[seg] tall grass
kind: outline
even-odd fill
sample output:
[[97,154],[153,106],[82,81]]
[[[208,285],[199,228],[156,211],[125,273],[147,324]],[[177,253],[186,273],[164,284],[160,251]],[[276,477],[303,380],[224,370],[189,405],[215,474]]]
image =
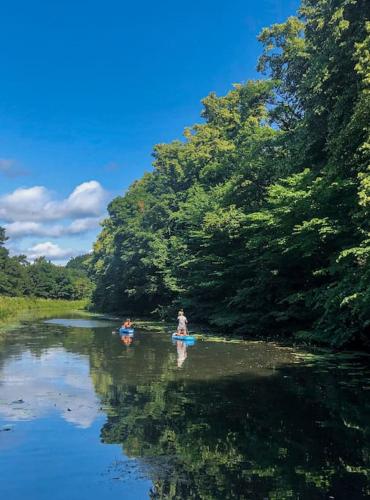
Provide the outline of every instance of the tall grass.
[[35,311],[48,311],[56,313],[66,311],[83,310],[87,307],[87,300],[78,300],[74,301],[23,297],[12,297],[0,296],[0,323],[4,323],[10,321],[15,320],[24,314],[30,312]]

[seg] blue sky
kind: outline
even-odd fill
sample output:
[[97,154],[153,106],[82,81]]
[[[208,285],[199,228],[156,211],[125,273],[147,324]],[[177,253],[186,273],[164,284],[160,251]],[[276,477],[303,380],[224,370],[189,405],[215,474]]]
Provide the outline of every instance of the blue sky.
[[299,0],[234,0],[230,2],[215,0],[162,1],[82,0],[13,0],[3,4],[0,21],[0,224],[7,226],[10,239],[7,245],[15,252],[25,252],[31,259],[43,253],[56,262],[64,262],[69,256],[89,250],[99,230],[98,222],[104,215],[104,208],[109,199],[124,192],[133,181],[151,168],[151,152],[154,144],[181,138],[184,127],[200,121],[201,99],[213,90],[220,95],[227,93],[233,83],[257,77],[256,62],[261,50],[256,38],[262,27],[282,21],[296,12]]

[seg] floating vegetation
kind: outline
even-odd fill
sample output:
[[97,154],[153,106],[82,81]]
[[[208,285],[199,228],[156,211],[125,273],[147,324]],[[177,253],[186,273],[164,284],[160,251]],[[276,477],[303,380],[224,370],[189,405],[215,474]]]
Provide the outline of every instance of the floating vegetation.
[[[243,339],[215,336],[199,333],[192,333],[193,336],[198,340],[209,342],[218,342],[234,344],[242,343],[246,343],[247,341]],[[250,343],[256,343],[258,342],[250,341],[252,342],[247,342]]]

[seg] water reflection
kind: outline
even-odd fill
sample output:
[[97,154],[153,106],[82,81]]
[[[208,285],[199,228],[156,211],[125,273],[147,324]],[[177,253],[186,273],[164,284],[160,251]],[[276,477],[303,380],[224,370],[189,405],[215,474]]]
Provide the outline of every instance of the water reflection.
[[281,377],[257,378],[252,382],[250,378],[241,377],[237,380],[224,380],[207,383],[181,380],[139,385],[118,383],[110,388],[107,401],[115,411],[115,415],[110,416],[102,431],[103,443],[121,443],[126,454],[133,457],[141,457],[154,484],[152,498],[281,498],[369,498],[369,408],[358,393],[343,401],[343,393],[336,384],[325,385],[323,379],[316,379],[303,370],[286,369]]
[[126,335],[122,335],[121,338],[121,343],[128,347],[129,346],[132,344],[134,339],[133,336]]
[[[182,342],[176,343],[177,357],[174,365],[170,353],[163,352],[164,346],[157,338],[157,349],[145,338],[146,349],[136,351],[135,356],[122,366],[110,365],[111,383],[107,390],[100,392],[111,412],[101,434],[104,443],[121,443],[126,456],[141,457],[142,468],[153,483],[151,498],[274,498],[278,499],[293,498],[367,498],[369,494],[370,449],[369,444],[370,401],[366,392],[362,390],[368,366],[352,360],[344,365],[337,359],[308,366],[298,363],[289,351],[258,343],[247,346],[198,344],[188,359]],[[133,378],[134,366],[141,366],[140,377]]]
[[[86,329],[37,324],[3,342],[0,352],[0,418],[13,421],[31,418],[33,423],[48,413],[57,412],[64,422],[86,429],[98,422],[100,428],[91,439],[80,444],[82,453],[98,459],[103,450],[92,446],[99,443],[120,445],[121,450],[109,468],[100,471],[108,481],[139,483],[143,478],[151,480],[150,498],[201,498],[224,499],[244,498],[361,499],[370,496],[370,411],[369,368],[362,356],[328,357],[308,363],[298,362],[292,350],[257,342],[244,345],[200,342],[190,348],[180,340],[173,346],[170,336],[138,331],[133,344],[123,345],[118,335],[111,336],[111,328]],[[100,423],[97,416],[102,406],[106,418]],[[84,464],[76,463],[76,476]],[[139,469],[136,461],[127,461],[126,456],[139,460]],[[85,481],[91,480],[85,469]],[[135,498],[148,498],[146,489],[144,495]]]
[[0,407],[0,417],[13,421],[36,419],[43,417],[53,412],[58,412],[66,421],[83,428],[89,427],[98,415],[99,402],[96,396],[92,382],[89,376],[89,359],[85,356],[80,356],[66,352],[63,348],[49,348],[37,356],[27,350],[15,357],[6,360],[1,370]]
[[65,327],[84,328],[105,328],[114,325],[113,321],[108,321],[104,319],[84,319],[78,318],[80,319],[70,318],[51,318],[53,319],[44,320],[46,324],[56,325],[60,325]]
[[177,342],[176,340],[177,356],[177,367],[180,368],[181,368],[183,364],[187,357],[187,347],[186,342],[183,342],[178,340]]

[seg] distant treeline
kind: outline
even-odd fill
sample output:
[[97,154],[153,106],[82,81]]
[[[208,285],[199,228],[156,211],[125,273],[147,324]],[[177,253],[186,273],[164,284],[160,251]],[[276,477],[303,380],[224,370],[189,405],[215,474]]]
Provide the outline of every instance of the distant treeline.
[[7,296],[28,296],[52,299],[62,299],[73,300],[87,298],[91,295],[93,286],[87,272],[86,263],[88,256],[82,256],[71,259],[65,267],[55,265],[48,261],[43,257],[36,259],[32,264],[27,261],[25,255],[10,257],[8,251],[4,245],[6,238],[4,229],[0,227],[0,295]]
[[185,130],[185,140],[154,147],[154,169],[132,185],[125,196],[116,198],[109,204],[109,216],[96,243],[92,260],[97,286],[93,299],[99,309],[144,313],[172,314],[181,304],[194,320],[201,320],[233,332],[252,334],[283,332],[339,346],[354,342],[366,342],[370,331],[370,2],[366,0],[303,0],[298,16],[263,30],[259,37],[263,50],[257,67],[267,78],[237,85],[223,98],[212,93],[203,100],[202,123]]

